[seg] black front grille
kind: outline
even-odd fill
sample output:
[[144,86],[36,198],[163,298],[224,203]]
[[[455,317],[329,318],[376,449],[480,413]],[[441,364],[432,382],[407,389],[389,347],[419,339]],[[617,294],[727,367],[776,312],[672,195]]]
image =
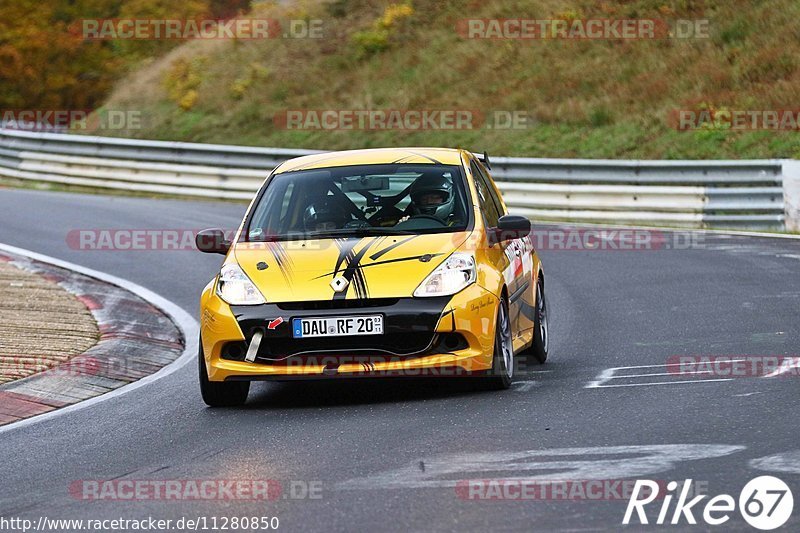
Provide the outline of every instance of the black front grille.
[[[409,333],[383,335],[381,342],[371,342],[367,348],[363,350],[365,343],[340,342],[341,349],[337,351],[331,342],[326,342],[322,352],[317,351],[304,355],[293,355],[301,352],[295,350],[319,349],[319,347],[309,343],[309,339],[278,339],[263,343],[257,355],[257,362],[276,365],[298,363],[310,358],[351,356],[359,360],[360,356],[365,356],[374,362],[383,362],[398,357],[402,358],[454,352],[468,348],[467,340],[459,333],[435,334],[432,338],[427,334],[411,334],[417,336],[417,346],[408,346]],[[248,347],[245,341],[226,342],[222,350],[221,357],[228,360],[243,361]],[[399,349],[396,345],[398,336],[402,336],[403,346]],[[286,351],[283,355],[276,353],[282,349]],[[409,349],[415,350],[409,353]]]
[[[437,339],[435,328],[449,301],[449,296],[436,298],[362,299],[263,304],[258,306],[230,306],[248,344],[256,331],[262,332],[264,336],[257,356],[261,361],[270,363],[287,358],[294,360],[306,353],[313,352],[312,356],[329,355],[366,355],[411,357],[419,355],[435,346]],[[307,338],[293,339],[291,324],[294,319],[349,316],[357,314],[380,314],[384,316],[384,334],[377,335]],[[239,357],[238,351],[234,350],[230,357]],[[450,345],[454,346],[459,343],[451,340]]]
[[435,332],[401,332],[399,333],[386,333],[381,335],[330,337],[297,339],[291,338],[263,338],[257,357],[269,360],[284,358],[290,356],[312,352],[310,355],[348,355],[369,354],[412,355],[424,352],[434,344]]
[[399,299],[384,298],[386,299],[350,299],[317,301],[295,302],[285,302],[276,304],[279,309],[289,311],[312,311],[325,310],[348,309],[357,309],[392,306],[397,303]]

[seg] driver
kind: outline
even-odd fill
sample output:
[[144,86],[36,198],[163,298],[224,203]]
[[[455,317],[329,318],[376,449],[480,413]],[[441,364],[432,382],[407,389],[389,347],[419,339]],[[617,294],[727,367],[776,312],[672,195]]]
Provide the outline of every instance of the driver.
[[333,230],[342,228],[351,218],[345,209],[340,205],[331,201],[327,198],[323,198],[310,204],[305,210],[303,220],[305,231],[309,232]]
[[435,217],[448,224],[452,222],[455,201],[452,182],[446,176],[433,174],[426,174],[421,176],[412,184],[410,192],[411,201],[410,210],[412,215],[422,215]]

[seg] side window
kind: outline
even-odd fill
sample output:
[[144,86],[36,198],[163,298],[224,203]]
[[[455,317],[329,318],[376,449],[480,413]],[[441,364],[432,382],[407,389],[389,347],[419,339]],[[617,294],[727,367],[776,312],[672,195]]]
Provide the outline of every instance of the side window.
[[276,209],[266,227],[272,228],[274,232],[283,232],[297,230],[297,220],[298,216],[297,211],[305,206],[298,206],[298,196],[303,196],[299,190],[303,187],[296,187],[294,182],[290,182],[284,189],[282,198],[280,201],[280,209]]
[[276,192],[266,201],[260,202],[253,214],[249,227],[248,240],[258,241],[268,232],[276,233],[291,230],[290,225],[292,217],[292,209],[296,210],[296,198],[294,182],[279,181],[274,184]]
[[480,164],[477,164],[478,170],[485,184],[490,196],[493,200],[496,206],[498,213],[502,216],[506,214],[503,203],[498,194],[497,189],[484,167]]
[[474,161],[471,164],[471,172],[474,178],[475,185],[478,193],[481,211],[483,212],[488,227],[497,227],[500,215],[497,206],[493,197],[493,192],[491,187],[487,183],[483,175]]

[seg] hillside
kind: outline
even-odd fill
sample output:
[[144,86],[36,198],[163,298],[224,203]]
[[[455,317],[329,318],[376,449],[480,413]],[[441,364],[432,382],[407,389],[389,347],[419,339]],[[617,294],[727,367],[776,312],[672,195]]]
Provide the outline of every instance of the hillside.
[[0,1],[0,117],[25,111],[87,111],[96,108],[107,97],[114,83],[130,69],[134,69],[180,44],[179,40],[128,39],[124,40],[94,39],[84,33],[84,24],[102,20],[133,20],[142,19],[171,20],[231,17],[248,9],[249,0],[49,0],[45,2],[34,0]]
[[[207,40],[186,43],[120,81],[105,105],[106,109],[133,109],[143,117],[141,127],[96,133],[144,138],[324,149],[409,145],[465,146],[498,154],[551,157],[626,158],[743,158],[800,157],[799,131],[736,131],[710,126],[692,131],[677,131],[674,120],[674,109],[764,110],[800,108],[800,4],[795,0],[748,1],[736,0],[707,0],[598,2],[549,0],[441,2],[437,0],[415,0],[405,3],[356,0],[336,0],[255,4],[249,17],[322,20],[323,39]],[[467,39],[457,29],[465,18],[608,19],[709,19],[709,37],[696,39],[570,40]],[[524,128],[498,129],[477,119],[472,130],[354,130],[288,129],[282,124],[288,110],[471,110],[475,117],[494,117],[496,112],[517,111],[531,117]]]

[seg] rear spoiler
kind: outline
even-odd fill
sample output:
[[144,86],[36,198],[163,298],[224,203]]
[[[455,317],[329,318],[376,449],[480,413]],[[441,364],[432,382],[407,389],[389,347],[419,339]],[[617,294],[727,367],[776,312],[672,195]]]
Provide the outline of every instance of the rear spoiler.
[[491,165],[488,154],[485,150],[481,156],[481,154],[473,153],[473,154],[487,169],[491,170]]

